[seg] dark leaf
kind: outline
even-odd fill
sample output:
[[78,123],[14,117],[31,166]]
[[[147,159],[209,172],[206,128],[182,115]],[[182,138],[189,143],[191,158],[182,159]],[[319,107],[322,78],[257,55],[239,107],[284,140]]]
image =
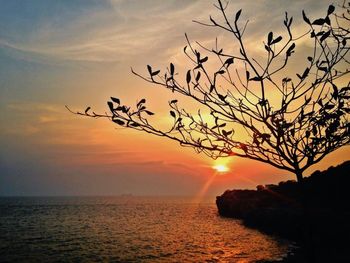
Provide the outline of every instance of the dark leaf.
[[282,40],[282,36],[280,36],[278,37],[271,42],[271,46],[273,44],[275,44],[281,41]]
[[139,123],[133,122],[129,124],[129,126],[134,127],[138,127],[141,125],[137,124]]
[[291,57],[291,55],[294,51],[295,45],[296,47],[295,43],[292,43],[292,44],[288,49],[286,53],[288,58],[290,55]]
[[219,125],[218,128],[222,128],[226,126],[226,123],[223,123]]
[[329,110],[333,109],[335,106],[335,105],[330,104],[326,104],[324,107],[324,109]]
[[313,58],[309,56],[307,57],[308,61],[312,62],[313,60]]
[[109,101],[107,103],[111,112],[115,111],[114,110],[113,103]]
[[146,100],[145,99],[141,99],[137,104],[137,108],[139,108],[142,104],[146,102]]
[[117,123],[119,125],[125,125],[125,122],[119,119],[113,119],[113,122]]
[[208,59],[207,55],[206,57],[203,58],[198,61],[201,63],[203,63],[207,61]]
[[228,131],[222,130],[222,134],[226,137],[230,135],[231,133],[232,135],[232,130],[227,132]]
[[338,89],[336,85],[332,83],[333,91],[332,97],[335,99],[337,99],[339,94]]
[[224,70],[221,70],[216,72],[217,74],[221,74],[221,75],[225,73],[225,71]]
[[196,81],[197,82],[198,82],[201,76],[201,72],[199,70],[198,72],[195,79]]
[[332,5],[330,5],[327,12],[328,15],[332,14],[335,10],[335,7]]
[[307,17],[303,9],[302,14],[303,18],[306,23],[310,25],[311,25],[310,21]]
[[187,84],[189,84],[191,80],[191,71],[189,70],[187,71],[186,80]]
[[320,19],[316,19],[315,22],[314,20],[312,24],[315,25],[320,25],[320,26],[324,24],[325,23],[325,19],[321,18]]
[[175,112],[171,110],[170,113],[170,114],[174,119],[176,116]]
[[154,113],[150,111],[146,110],[144,111],[149,115],[154,115]]
[[92,107],[87,107],[85,111],[85,114],[89,113],[88,112],[91,108]]
[[269,32],[268,37],[268,45],[272,45],[271,44],[273,37],[273,32]]
[[154,71],[151,75],[152,77],[158,75],[160,71],[161,70],[156,70],[158,71]]
[[228,67],[232,64],[233,64],[234,60],[234,58],[230,57],[232,58],[229,58],[225,61],[224,66],[225,64],[227,68]]
[[200,51],[199,53],[196,49],[195,52],[197,59],[198,63],[200,60]]
[[287,78],[283,78],[282,82],[290,82],[291,80],[291,78],[285,77]]
[[194,69],[194,70],[198,69],[202,67],[202,64],[198,64]]
[[286,16],[284,21],[283,22],[286,27],[288,27],[288,19],[287,12],[285,12],[285,14]]
[[249,80],[250,76],[250,72],[248,71],[246,71],[246,79]]
[[176,100],[172,100],[171,99],[170,104],[174,104],[178,102],[178,100],[174,99]]
[[315,124],[312,129],[312,132],[314,136],[316,136],[318,131],[317,132],[317,128]]
[[329,38],[329,36],[331,32],[330,29],[328,32],[324,33],[320,39],[320,42],[324,41],[328,36]]
[[253,81],[260,81],[263,79],[259,76],[255,76],[257,77],[254,77],[248,80]]
[[219,99],[224,102],[227,102],[225,100],[227,96],[224,96],[220,94],[218,94]]
[[111,96],[111,100],[116,103],[120,104],[120,100],[118,98],[112,97]]
[[235,17],[235,22],[237,22],[241,14],[242,10],[241,8],[236,14]]
[[340,89],[340,93],[344,93],[344,94],[348,91],[350,91],[350,86],[346,86],[348,87],[344,87]]
[[149,65],[147,65],[147,68],[150,75],[152,75],[152,67]]
[[174,75],[175,68],[173,64],[174,63],[170,63],[170,74],[173,75]]
[[125,106],[123,106],[121,110],[123,113],[127,113],[129,110],[130,109]]

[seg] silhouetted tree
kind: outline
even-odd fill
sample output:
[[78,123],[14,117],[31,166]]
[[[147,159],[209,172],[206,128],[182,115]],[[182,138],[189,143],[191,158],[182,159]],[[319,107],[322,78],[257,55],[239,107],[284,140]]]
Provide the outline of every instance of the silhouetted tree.
[[[248,22],[240,19],[242,9],[233,16],[227,16],[227,5],[219,0],[216,6],[221,15],[221,19],[210,18],[208,23],[196,22],[202,25],[221,29],[230,34],[236,46],[236,51],[227,52],[216,43],[214,48],[207,48],[196,41],[196,48],[186,35],[187,45],[183,51],[193,65],[182,78],[173,63],[163,72],[148,65],[148,76],[142,75],[132,70],[134,74],[149,82],[191,99],[202,107],[194,114],[181,107],[176,99],[169,102],[172,125],[168,130],[159,129],[150,120],[154,114],[146,108],[146,99],[140,100],[134,108],[122,104],[118,98],[112,97],[108,104],[111,114],[97,114],[88,107],[84,113],[76,113],[94,118],[105,117],[119,125],[177,141],[183,146],[188,146],[213,158],[228,156],[235,156],[257,160],[294,173],[298,181],[302,181],[304,171],[333,151],[350,143],[350,125],[349,121],[350,105],[350,86],[348,80],[349,66],[349,3],[344,3],[335,14],[335,5],[330,5],[324,17],[312,20],[302,11],[303,19],[309,29],[305,34],[295,37],[292,31],[292,18],[285,12],[284,24],[285,32],[282,36],[269,32],[263,44],[265,51],[264,58],[252,57],[244,38]],[[298,41],[311,41],[312,45],[311,51],[305,55],[305,60],[299,62],[300,66],[294,74],[287,66],[297,47]],[[246,134],[246,138],[236,136],[234,131],[243,128]],[[215,57],[217,65],[215,69],[207,63]],[[204,116],[203,108],[208,110],[208,114]]]

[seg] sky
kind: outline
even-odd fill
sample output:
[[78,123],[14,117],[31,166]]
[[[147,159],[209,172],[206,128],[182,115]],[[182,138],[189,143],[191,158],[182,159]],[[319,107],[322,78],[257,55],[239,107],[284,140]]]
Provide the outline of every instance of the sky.
[[[138,78],[130,72],[130,67],[144,74],[148,63],[163,70],[171,62],[180,67],[187,68],[182,50],[186,43],[184,32],[192,39],[210,45],[215,37],[223,36],[220,31],[198,25],[193,20],[208,21],[209,15],[218,16],[212,1],[158,0],[60,0],[56,1],[36,0],[0,0],[0,195],[116,195],[123,194],[146,195],[189,195],[193,196],[218,195],[227,189],[240,188],[254,188],[259,184],[277,183],[282,180],[294,179],[293,175],[254,161],[232,158],[213,160],[190,149],[180,147],[178,143],[129,130],[121,129],[106,120],[97,120],[76,116],[66,111],[65,104],[75,110],[83,110],[88,106],[99,112],[107,111],[106,101],[112,96],[120,98],[123,102],[132,104],[145,97],[151,110],[157,112],[155,117],[159,123],[168,121],[167,101],[174,98],[174,94],[170,94]],[[259,55],[262,40],[269,31],[281,31],[285,10],[294,16],[295,30],[302,32],[301,9],[305,10],[311,18],[325,13],[330,2],[325,0],[292,1],[282,0],[238,1],[230,3],[229,10],[233,12],[243,8],[242,19],[249,19],[246,42],[254,54]],[[348,146],[331,154],[307,173],[341,163],[350,158],[350,151]],[[212,168],[216,165],[226,165],[230,170],[220,174]],[[298,66],[295,62],[290,71]],[[230,42],[222,42],[229,46]]]

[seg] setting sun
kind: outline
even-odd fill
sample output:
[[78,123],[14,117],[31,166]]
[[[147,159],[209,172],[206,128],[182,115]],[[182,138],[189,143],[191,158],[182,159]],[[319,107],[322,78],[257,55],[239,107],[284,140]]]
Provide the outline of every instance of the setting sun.
[[220,164],[222,165],[216,165],[213,167],[216,171],[221,173],[229,171],[229,168],[227,166]]

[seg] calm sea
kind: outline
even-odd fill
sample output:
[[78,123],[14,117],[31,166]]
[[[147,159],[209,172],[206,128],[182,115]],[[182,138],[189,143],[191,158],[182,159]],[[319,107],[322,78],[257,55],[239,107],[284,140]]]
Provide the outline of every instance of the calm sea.
[[255,262],[261,260],[277,260],[284,256],[292,246],[288,242],[276,239],[245,227],[237,220],[223,218],[218,215],[214,202],[198,202],[189,198],[141,197],[123,196],[125,197],[46,197],[24,198],[0,198],[0,262],[7,262]]

